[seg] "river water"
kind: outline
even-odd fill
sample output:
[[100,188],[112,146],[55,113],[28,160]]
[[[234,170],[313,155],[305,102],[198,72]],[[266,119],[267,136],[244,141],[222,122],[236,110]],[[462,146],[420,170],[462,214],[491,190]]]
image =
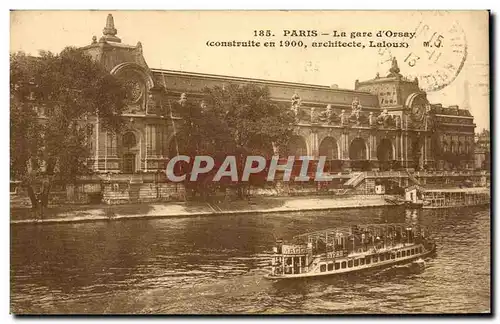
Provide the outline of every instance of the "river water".
[[[53,313],[220,314],[264,314],[421,313],[441,313],[490,312],[490,208],[473,208],[409,211],[394,207],[313,212],[139,220],[65,224],[11,226],[11,311],[15,313]],[[410,221],[428,226],[438,245],[437,255],[426,260],[426,270],[415,272],[414,267],[399,266],[357,275],[286,282],[276,282],[262,279],[267,270],[275,237],[290,238],[294,235],[330,227],[367,223],[385,223]]]

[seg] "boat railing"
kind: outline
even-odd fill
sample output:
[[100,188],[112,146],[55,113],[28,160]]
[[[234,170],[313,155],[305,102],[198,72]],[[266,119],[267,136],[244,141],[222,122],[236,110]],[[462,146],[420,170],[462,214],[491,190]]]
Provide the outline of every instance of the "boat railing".
[[339,234],[348,235],[357,235],[352,230],[358,231],[383,230],[401,228],[412,228],[419,229],[426,228],[418,224],[402,223],[375,223],[373,224],[367,224],[357,225],[350,227],[342,227],[332,228],[316,231],[301,234],[294,236],[294,239],[302,239],[306,238],[306,242],[309,242],[311,238],[313,239],[323,237],[326,235],[335,235]]

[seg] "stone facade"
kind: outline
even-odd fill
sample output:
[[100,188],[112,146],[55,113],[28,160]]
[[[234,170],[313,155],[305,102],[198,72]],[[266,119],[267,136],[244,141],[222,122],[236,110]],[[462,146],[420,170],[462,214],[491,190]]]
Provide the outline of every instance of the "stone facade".
[[[203,106],[202,89],[206,87],[252,83],[269,88],[271,99],[286,109],[291,109],[296,117],[295,135],[285,155],[308,155],[317,159],[320,155],[327,157],[327,171],[334,172],[429,169],[434,170],[450,168],[450,160],[461,158],[460,168],[473,168],[474,122],[470,112],[457,106],[445,108],[438,104],[430,104],[425,93],[419,88],[418,80],[409,80],[402,76],[395,59],[387,75],[364,81],[356,81],[354,90],[316,85],[157,69],[149,68],[144,58],[141,42],[134,46],[122,44],[115,27],[113,17],[109,15],[101,38],[93,37],[90,45],[81,48],[113,75],[124,80],[130,88],[127,98],[128,106],[123,116],[126,124],[124,132],[120,134],[109,134],[102,130],[98,119],[88,119],[92,130],[89,135],[89,147],[93,157],[89,162],[94,172],[101,175],[101,191],[103,201],[114,202],[179,199],[184,193],[177,186],[148,179],[163,171],[169,158],[179,153],[174,138],[181,141],[183,121],[172,104],[190,101]],[[140,183],[120,182],[119,177],[131,177],[141,173]],[[374,186],[371,180],[366,185]]]
[[115,173],[155,172],[164,169],[166,160],[176,154],[174,135],[182,133],[182,121],[171,107],[174,101],[190,101],[203,105],[201,90],[206,87],[251,83],[269,87],[271,99],[295,112],[297,124],[296,135],[287,153],[294,155],[326,156],[331,165],[343,169],[382,169],[399,168],[422,169],[445,169],[449,167],[447,161],[460,159],[462,168],[473,168],[474,123],[469,111],[461,109],[457,106],[445,108],[438,104],[430,104],[425,93],[418,87],[418,80],[408,80],[401,75],[395,59],[387,76],[365,81],[356,81],[354,90],[332,88],[324,86],[156,69],[150,69],[143,57],[141,43],[134,46],[124,45],[116,35],[113,19],[109,17],[102,38],[97,42],[95,37],[91,44],[82,48],[105,67],[110,73],[124,79],[131,87],[128,109],[125,114],[127,129],[122,135],[107,134],[100,129],[98,120],[93,120],[94,130],[92,135],[93,167],[96,172]]

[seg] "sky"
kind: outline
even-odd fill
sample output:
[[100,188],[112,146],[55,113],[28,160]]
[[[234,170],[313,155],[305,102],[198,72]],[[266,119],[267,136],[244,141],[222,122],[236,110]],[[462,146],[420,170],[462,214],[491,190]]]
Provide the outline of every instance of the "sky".
[[[376,74],[386,75],[390,66],[387,56],[389,52],[382,54],[378,48],[353,49],[349,48],[312,48],[311,43],[315,41],[341,40],[345,42],[376,40],[400,41],[400,38],[350,38],[350,32],[376,32],[389,30],[393,32],[413,32],[423,25],[428,26],[429,36],[433,31],[443,35],[443,42],[441,62],[431,63],[423,47],[421,38],[408,41],[409,48],[390,49],[390,57],[396,57],[403,75],[419,78],[453,61],[457,67],[464,58],[463,67],[455,72],[456,77],[438,90],[427,91],[429,101],[447,106],[452,105],[467,106],[475,118],[477,132],[484,128],[489,129],[489,55],[488,16],[486,11],[416,12],[390,11],[164,11],[12,11],[10,50],[36,54],[40,50],[60,51],[66,46],[84,46],[90,44],[93,35],[100,39],[108,13],[112,13],[118,34],[124,44],[136,45],[139,40],[143,45],[144,56],[150,68],[156,68],[326,85],[335,85],[347,89],[354,89],[355,79],[365,80],[374,78]],[[206,41],[233,41],[247,41],[303,41],[309,48],[278,47],[241,48],[207,47]],[[294,37],[284,36],[284,30],[316,30],[329,36]],[[466,55],[454,54],[452,40],[458,37],[448,31],[455,25],[459,25],[458,42],[467,47]],[[275,36],[270,38],[253,36],[255,30],[270,30]],[[346,38],[334,38],[331,34],[335,31],[348,33]],[[412,54],[420,57],[416,65],[410,66]]]

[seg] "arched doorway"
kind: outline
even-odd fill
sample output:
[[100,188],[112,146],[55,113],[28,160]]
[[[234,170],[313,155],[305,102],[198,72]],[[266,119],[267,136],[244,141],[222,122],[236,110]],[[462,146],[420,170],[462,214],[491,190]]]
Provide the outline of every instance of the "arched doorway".
[[364,171],[368,170],[370,166],[369,165],[366,142],[360,137],[354,139],[351,143],[349,147],[349,157],[351,161],[350,163],[353,170]]
[[368,158],[367,154],[367,150],[365,141],[361,138],[358,137],[353,140],[350,145],[349,150],[349,156],[350,160],[367,160]]
[[380,142],[377,148],[377,158],[379,162],[379,166],[382,171],[389,170],[391,166],[391,161],[394,160],[394,152],[392,143],[390,139],[385,138],[380,141]]
[[319,148],[319,156],[326,156],[325,170],[326,172],[335,171],[340,171],[341,167],[339,159],[339,155],[337,141],[335,138],[328,136],[321,141]]
[[319,147],[319,155],[322,156],[326,156],[328,161],[329,160],[337,160],[338,158],[338,148],[336,139],[328,136],[323,139]]

